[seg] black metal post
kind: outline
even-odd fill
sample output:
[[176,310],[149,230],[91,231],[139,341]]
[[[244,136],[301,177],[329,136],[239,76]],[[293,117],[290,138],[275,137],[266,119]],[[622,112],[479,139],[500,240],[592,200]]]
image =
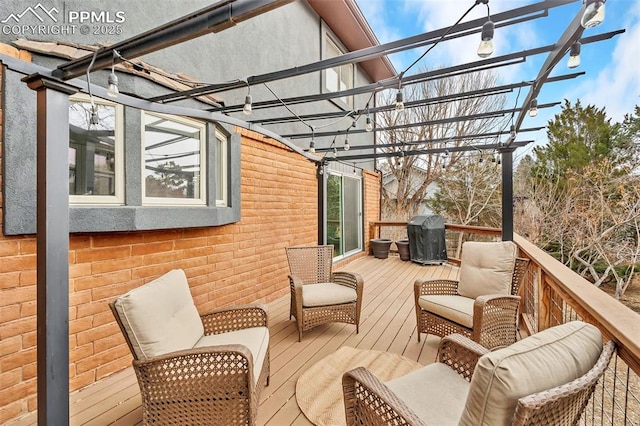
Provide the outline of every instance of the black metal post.
[[502,241],[512,241],[514,229],[513,228],[513,154],[515,147],[501,149],[502,165]]
[[326,189],[325,183],[326,181],[325,176],[326,168],[324,162],[317,162],[317,168],[318,212],[318,244],[322,245],[326,243],[325,239],[326,231]]
[[68,264],[69,240],[68,165],[69,121],[68,97],[77,91],[73,87],[45,79],[37,74],[24,78],[29,87],[37,92],[37,321],[37,389],[38,425],[66,425],[69,421],[69,270]]

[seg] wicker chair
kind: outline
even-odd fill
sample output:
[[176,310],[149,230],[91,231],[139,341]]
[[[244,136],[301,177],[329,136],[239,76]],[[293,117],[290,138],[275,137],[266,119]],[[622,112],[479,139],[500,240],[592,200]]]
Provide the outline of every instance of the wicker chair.
[[143,424],[166,425],[186,424],[193,425],[255,425],[260,392],[269,382],[269,336],[266,306],[250,305],[219,309],[200,316],[194,305],[184,271],[173,270],[157,279],[133,290],[111,302],[110,306],[134,358],[133,365],[141,392]]
[[296,317],[299,338],[301,342],[303,332],[321,324],[333,322],[338,322],[356,325],[356,333],[359,333],[359,326],[363,288],[363,278],[358,274],[347,272],[332,272],[333,254],[333,246],[329,245],[286,247],[286,252],[290,270],[289,278],[291,295],[290,308],[290,317]]
[[502,349],[490,351],[462,335],[454,334],[441,339],[438,362],[383,384],[366,368],[360,367],[345,373],[342,380],[347,426],[362,425],[372,426],[387,425],[474,425],[577,425],[598,381],[608,365],[615,348],[614,342],[609,342],[603,346],[599,330],[591,325],[576,321],[549,329]]
[[418,342],[422,333],[428,333],[443,337],[453,333],[462,334],[490,349],[506,346],[516,341],[518,313],[520,302],[518,292],[528,266],[529,260],[516,257],[517,247],[513,242],[464,242],[462,251],[459,280],[439,279],[419,279],[415,281],[414,289]]

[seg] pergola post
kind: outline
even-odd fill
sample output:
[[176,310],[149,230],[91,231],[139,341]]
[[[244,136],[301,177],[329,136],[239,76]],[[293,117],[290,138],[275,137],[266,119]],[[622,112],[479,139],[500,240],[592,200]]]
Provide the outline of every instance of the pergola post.
[[75,93],[77,89],[36,74],[25,78],[28,87],[36,91],[37,104],[37,244],[37,404],[39,425],[68,425],[69,417],[69,214],[68,193],[69,95]]
[[512,241],[513,239],[513,185],[513,153],[516,147],[510,147],[501,149],[502,171],[502,241]]

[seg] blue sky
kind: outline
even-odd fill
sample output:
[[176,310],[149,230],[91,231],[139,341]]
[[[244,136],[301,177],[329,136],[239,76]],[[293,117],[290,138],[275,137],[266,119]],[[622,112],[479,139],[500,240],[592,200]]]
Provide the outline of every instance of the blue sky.
[[[621,29],[627,30],[612,39],[582,46],[580,67],[572,70],[566,68],[566,58],[556,66],[551,75],[559,75],[583,70],[586,75],[564,82],[551,83],[544,85],[538,97],[538,103],[561,101],[566,98],[574,104],[579,98],[583,105],[592,104],[599,108],[604,107],[612,122],[620,122],[626,113],[631,113],[635,105],[640,104],[640,0],[607,0],[606,5],[606,15],[604,24],[584,31],[584,37]],[[429,31],[453,25],[466,10],[473,4],[473,0],[357,0],[358,5],[381,43],[392,41]],[[508,27],[496,29],[494,39],[495,47],[494,56],[555,43],[581,8],[582,2],[578,1],[549,10],[549,16]],[[438,45],[421,60],[408,74],[416,73],[420,69],[471,62],[479,59],[476,53],[480,35],[475,35]],[[543,54],[528,58],[525,63],[498,69],[499,78],[505,83],[534,80],[548,54]],[[423,53],[425,48],[401,52],[390,57],[397,71],[403,70]],[[538,2],[531,0],[490,0],[489,4],[492,14]],[[541,109],[538,116],[524,120],[523,127],[543,126],[561,110],[558,106],[553,108]],[[537,145],[546,143],[545,131],[523,134],[519,139],[535,139]],[[481,4],[474,8],[464,21],[485,17],[487,7]],[[512,108],[516,97],[508,97],[507,106]],[[527,92],[523,90],[520,101]]]

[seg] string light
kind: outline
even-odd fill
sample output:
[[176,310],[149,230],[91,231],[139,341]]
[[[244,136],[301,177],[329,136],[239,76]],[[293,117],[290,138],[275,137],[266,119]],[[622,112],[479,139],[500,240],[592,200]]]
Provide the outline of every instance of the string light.
[[530,117],[536,117],[538,114],[538,103],[536,98],[532,99],[530,103],[529,114]]
[[118,79],[115,73],[115,59],[121,55],[114,49],[112,53],[113,56],[111,69],[111,73],[108,77],[108,82],[107,93],[109,97],[117,98],[119,94],[118,83]]
[[570,50],[570,54],[569,59],[567,63],[567,67],[571,69],[576,68],[580,65],[580,63],[581,43],[577,41],[571,46]]
[[401,90],[402,89],[399,89],[396,95],[396,100],[395,107],[396,111],[403,111],[404,109],[403,94]]
[[481,41],[478,48],[477,52],[478,56],[482,58],[486,58],[492,55],[494,50],[494,45],[493,40],[495,27],[494,23],[490,20],[490,11],[488,1],[484,2],[487,6],[487,16],[488,20],[483,24],[481,32]]
[[370,132],[373,130],[373,126],[370,115],[368,114],[366,118],[365,127],[366,132]]
[[350,147],[348,139],[348,135],[346,135],[345,138],[343,150],[348,151],[350,150]]
[[581,25],[585,28],[592,28],[600,24],[604,21],[605,17],[605,0],[583,0],[583,3],[587,5],[581,19]]
[[334,145],[333,152],[333,158],[337,158],[338,154],[337,149]]

